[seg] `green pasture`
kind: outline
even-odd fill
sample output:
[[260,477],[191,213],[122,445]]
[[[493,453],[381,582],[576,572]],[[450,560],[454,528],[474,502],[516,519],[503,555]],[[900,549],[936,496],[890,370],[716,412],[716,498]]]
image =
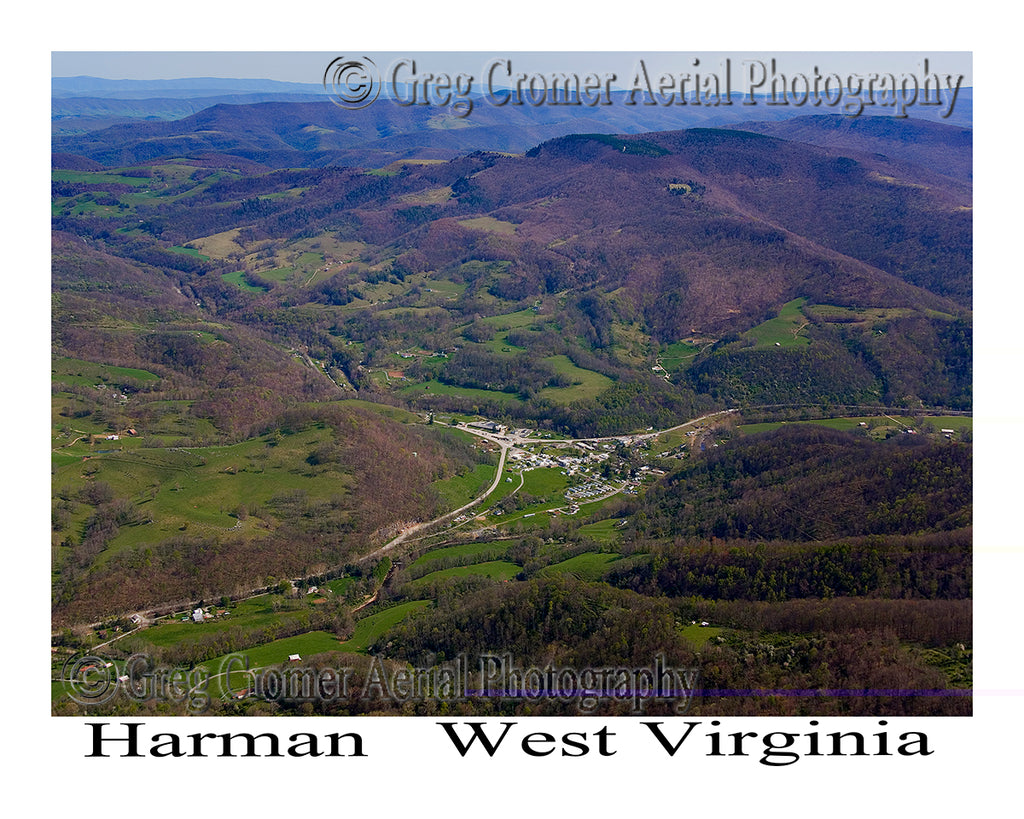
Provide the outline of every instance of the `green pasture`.
[[471,342],[467,342],[467,346],[474,346],[484,348],[497,355],[513,355],[526,352],[526,348],[513,345],[508,342],[507,331],[497,333],[493,338],[487,341],[477,343]]
[[522,491],[538,496],[561,500],[561,496],[568,484],[567,476],[563,475],[561,469],[557,467],[542,467],[524,472],[524,486]]
[[610,518],[581,526],[578,531],[579,534],[597,542],[604,543],[614,543],[621,539],[621,519],[617,518]]
[[[277,640],[200,663],[213,675],[219,674],[228,669],[227,660],[232,657],[230,687],[234,692],[248,688],[247,678],[241,669],[255,669],[288,662],[289,655],[297,654],[303,659],[326,652],[346,652],[363,653],[391,628],[414,612],[429,607],[430,601],[421,601],[401,603],[360,619],[356,624],[353,635],[349,640],[342,642],[334,635],[324,631],[315,631]],[[224,695],[224,678],[211,682],[210,691],[215,696]]]
[[621,557],[620,554],[599,552],[587,552],[548,566],[541,570],[539,574],[546,577],[558,574],[570,574],[583,581],[590,582],[599,580],[604,576],[609,564]]
[[344,577],[331,580],[323,585],[328,589],[337,597],[342,598],[348,593],[349,589],[354,582],[353,577]]
[[488,519],[488,523],[495,526],[508,527],[525,530],[546,529],[552,518],[552,514],[546,511],[539,511],[551,507],[552,503],[535,505],[513,513],[499,517],[492,517]]
[[229,230],[192,240],[189,244],[196,247],[202,253],[216,259],[225,258],[235,253],[242,253],[246,251],[238,241],[240,229],[234,228]]
[[149,178],[129,176],[125,176],[112,172],[104,171],[100,172],[67,170],[60,169],[51,171],[51,180],[61,182],[93,184],[123,184],[138,187],[144,187],[152,184],[153,180]]
[[507,235],[511,235],[515,233],[517,228],[516,224],[498,219],[488,216],[482,216],[468,219],[459,220],[459,224],[470,229]]
[[[273,641],[263,645],[245,649],[202,662],[200,666],[206,668],[212,674],[218,674],[227,669],[228,658],[240,658],[242,662],[234,661],[230,666],[233,672],[237,669],[255,669],[287,662],[290,654],[298,654],[302,658],[325,652],[342,650],[340,641],[332,634],[322,631],[313,631]],[[245,688],[243,674],[233,675],[231,682],[234,689]]]
[[[803,311],[829,323],[858,324],[876,324],[912,314],[914,310],[910,308],[857,308],[826,304],[818,304],[805,307]],[[945,317],[949,315],[932,311],[939,317]]]
[[95,385],[101,383],[116,383],[120,380],[127,379],[142,382],[154,382],[159,380],[159,376],[142,369],[114,366],[65,357],[53,359],[51,366],[51,381],[77,385]]
[[774,430],[786,424],[811,424],[846,431],[857,429],[861,422],[867,423],[871,426],[886,420],[878,417],[852,417],[848,418],[821,419],[792,421],[768,422],[738,425],[737,429],[746,434],[750,434]]
[[[429,295],[436,294],[446,299],[454,299],[463,294],[467,286],[463,283],[454,282],[442,279],[436,279],[423,277],[422,281],[414,280],[414,283],[419,283],[425,299]],[[407,282],[413,277],[407,277]]]
[[495,473],[495,465],[477,464],[474,469],[468,471],[464,474],[437,481],[432,484],[450,508],[457,508],[469,502],[481,494],[493,481]]
[[723,628],[711,627],[702,627],[698,625],[689,625],[681,629],[681,636],[689,642],[694,648],[699,649],[703,647],[708,641],[718,636],[723,632]]
[[538,317],[537,312],[531,307],[516,312],[496,315],[487,317],[480,319],[481,323],[493,326],[495,330],[499,331],[520,328],[530,326],[538,322]]
[[260,279],[269,283],[283,284],[291,280],[295,276],[296,268],[289,266],[283,266],[265,270],[255,271],[254,275]]
[[418,588],[437,580],[453,577],[480,576],[502,581],[510,580],[520,573],[522,567],[506,561],[490,561],[440,570],[430,573],[410,582],[410,587]]
[[[849,432],[858,429],[863,422],[869,431],[911,428],[918,428],[918,418],[902,415],[889,416],[862,416],[835,418],[768,422],[738,425],[737,429],[745,434],[751,434],[774,430],[786,424],[811,424]],[[944,427],[960,432],[973,430],[973,418],[968,416],[925,416],[921,419],[936,432]]]
[[[483,511],[489,511],[499,503],[505,497],[515,492],[520,490],[522,479],[520,475],[506,471],[493,492],[488,497],[481,509]],[[511,477],[511,481],[505,480]]]
[[560,404],[567,404],[577,401],[592,400],[615,383],[605,375],[578,367],[567,357],[563,355],[545,357],[541,360],[552,366],[555,372],[565,376],[572,381],[573,385],[569,387],[548,387],[541,390],[538,395]]
[[91,457],[86,465],[78,461],[55,468],[53,487],[64,487],[73,493],[93,480],[109,483],[115,497],[131,499],[138,511],[139,524],[122,526],[99,559],[105,561],[125,547],[158,542],[185,532],[210,535],[231,530],[242,536],[255,536],[264,524],[253,515],[241,520],[235,516],[237,510],[267,504],[277,497],[286,498],[299,492],[300,502],[326,500],[346,490],[351,478],[330,470],[316,471],[305,460],[310,452],[333,435],[328,429],[314,427],[285,435],[272,447],[267,437],[251,439],[232,445],[175,450],[141,448]]
[[688,441],[691,436],[687,436],[687,432],[693,430],[695,427],[686,427],[659,435],[652,440],[651,453],[655,455],[663,451],[675,449],[684,443]]
[[200,259],[203,261],[208,261],[210,257],[201,253],[197,250],[193,248],[181,246],[172,246],[168,249],[174,252],[195,257]]
[[338,646],[334,650],[363,653],[391,628],[415,612],[425,609],[430,605],[430,601],[417,600],[397,604],[374,614],[369,615],[357,621],[352,637]]
[[973,418],[968,416],[929,416],[924,419],[925,422],[930,424],[937,431],[943,428],[953,429],[959,432],[969,431],[973,431]]
[[479,558],[483,560],[492,560],[507,553],[509,546],[509,542],[474,542],[432,550],[421,556],[409,566],[410,570],[427,567],[442,560],[453,558]]
[[757,347],[805,347],[811,343],[803,329],[808,322],[801,309],[806,302],[805,298],[798,298],[787,303],[781,308],[777,317],[768,320],[747,331],[746,337],[755,341]]
[[398,392],[408,396],[427,395],[431,394],[462,397],[472,400],[483,401],[481,400],[515,403],[522,403],[521,399],[515,394],[499,391],[463,387],[447,384],[433,379],[399,388]]
[[660,364],[669,373],[679,372],[687,369],[699,353],[703,345],[697,344],[685,339],[663,347],[659,357]]
[[[228,614],[199,624],[191,621],[190,612],[183,612],[164,619],[157,625],[138,631],[136,637],[154,646],[167,646],[184,644],[197,641],[205,635],[237,628],[250,629],[264,627],[299,619],[310,610],[310,603],[304,598],[293,601],[289,600],[286,604],[295,606],[275,611],[272,603],[284,601],[281,595],[264,594],[229,605]],[[212,609],[221,610],[220,605],[213,605]],[[188,622],[182,622],[182,617],[189,617]]]
[[256,286],[248,282],[245,277],[245,271],[240,270],[220,275],[222,280],[228,283],[236,286],[245,291],[258,293],[267,291],[270,287]]

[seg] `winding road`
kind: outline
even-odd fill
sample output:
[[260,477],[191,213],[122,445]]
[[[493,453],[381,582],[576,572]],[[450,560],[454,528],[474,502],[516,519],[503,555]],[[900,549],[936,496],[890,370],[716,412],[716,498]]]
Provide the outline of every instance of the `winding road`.
[[[640,440],[649,439],[721,416],[736,412],[734,408],[704,415],[669,428],[662,430],[624,435],[588,438],[539,439],[516,435],[497,435],[463,425],[456,428],[499,445],[501,452],[495,476],[490,486],[480,495],[468,503],[435,519],[409,526],[384,545],[362,557],[360,562],[377,559],[393,550],[416,533],[443,523],[478,505],[493,493],[501,481],[508,452],[516,445],[544,443],[548,444],[586,442],[603,442],[627,439]],[[622,490],[624,486],[601,498],[607,497]]]
[[[501,481],[508,452],[513,445],[509,442],[494,441],[502,448],[494,480],[486,491],[465,505],[432,520],[416,524],[401,531],[398,535],[383,546],[363,557],[361,561],[372,560],[386,554],[414,534],[422,530],[444,522],[479,504],[493,493]],[[495,440],[489,436],[481,435],[490,440]],[[473,430],[473,434],[479,434]]]

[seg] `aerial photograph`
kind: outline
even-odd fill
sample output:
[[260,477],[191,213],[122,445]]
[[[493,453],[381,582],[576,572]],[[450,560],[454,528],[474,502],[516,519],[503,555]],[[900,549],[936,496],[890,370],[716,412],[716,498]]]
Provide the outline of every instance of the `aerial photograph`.
[[51,77],[50,480],[50,714],[56,717],[420,717],[425,718],[632,717],[870,717],[865,738],[886,718],[963,717],[974,714],[973,523],[973,84],[970,52],[223,52],[181,53],[53,52]]

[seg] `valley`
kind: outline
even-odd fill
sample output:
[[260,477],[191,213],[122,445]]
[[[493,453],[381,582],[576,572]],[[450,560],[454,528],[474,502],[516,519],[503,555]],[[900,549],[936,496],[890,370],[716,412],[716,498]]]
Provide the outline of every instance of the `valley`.
[[[523,661],[593,667],[666,661],[703,670],[695,714],[969,714],[971,653],[972,241],[969,128],[867,117],[852,128],[838,116],[636,133],[552,135],[518,151],[478,148],[453,137],[451,155],[434,155],[435,132],[397,158],[338,135],[284,147],[261,126],[272,109],[282,132],[337,124],[315,103],[216,105],[196,121],[261,125],[214,145],[202,129],[176,141],[176,124],[131,124],[58,137],[52,174],[51,538],[54,714],[86,713],[69,684],[67,662],[86,651],[106,658],[123,677],[137,654],[187,674],[209,674],[210,714],[435,713],[437,698],[411,704],[367,696],[329,704],[243,696],[224,663],[241,654],[255,670],[302,662],[442,670],[458,657],[506,651]],[[480,715],[571,712],[572,704],[480,697],[453,706]],[[96,708],[188,712],[188,702],[129,701],[121,694]],[[824,693],[766,697],[715,693],[765,689]]]

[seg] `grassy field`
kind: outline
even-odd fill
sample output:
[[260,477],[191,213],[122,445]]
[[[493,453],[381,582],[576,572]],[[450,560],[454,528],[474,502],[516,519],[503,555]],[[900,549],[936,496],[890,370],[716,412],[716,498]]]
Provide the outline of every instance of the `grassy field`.
[[486,349],[495,354],[500,355],[511,355],[526,352],[526,348],[510,344],[507,337],[508,333],[507,331],[497,333],[494,338],[484,342],[477,343],[467,342],[467,346],[474,346]]
[[449,568],[430,573],[412,581],[409,585],[414,589],[438,580],[451,577],[480,576],[502,581],[507,581],[513,578],[522,570],[520,566],[506,561],[491,561],[487,562]]
[[699,353],[703,345],[693,343],[687,340],[674,343],[663,348],[659,356],[660,365],[669,373],[681,372],[687,369]]
[[228,657],[239,656],[247,658],[250,668],[257,668],[287,662],[290,654],[298,654],[303,657],[325,652],[341,650],[342,643],[332,634],[322,631],[312,631],[306,633],[276,640],[266,644],[205,661],[200,664],[214,674],[220,673]]
[[[778,429],[785,424],[812,424],[845,431],[857,430],[862,423],[867,425],[868,430],[914,428],[918,425],[914,417],[895,415],[890,417],[882,416],[864,416],[777,422],[769,422],[737,425],[737,429],[746,434],[751,434]],[[960,432],[973,430],[973,418],[965,416],[926,416],[923,420],[937,431],[943,428],[953,429]]]
[[[205,661],[199,665],[215,675],[227,669],[228,658],[232,658],[230,688],[234,691],[244,690],[249,684],[246,675],[238,669],[254,669],[288,662],[289,655],[296,654],[303,659],[325,652],[348,652],[363,653],[384,633],[407,616],[430,605],[430,601],[409,601],[389,608],[358,621],[352,638],[342,643],[335,635],[322,631],[313,631],[275,641]],[[223,696],[226,690],[225,679],[221,678],[210,685],[210,693],[215,696]]]
[[244,249],[237,241],[240,232],[238,227],[230,230],[193,240],[189,244],[196,247],[203,254],[216,259],[222,259],[234,253],[243,253]]
[[208,261],[210,257],[203,254],[193,248],[180,246],[172,246],[168,249],[174,252],[192,256],[200,259],[203,261]]
[[523,491],[529,494],[553,500],[561,501],[563,493],[568,483],[567,479],[558,467],[545,467],[531,470],[524,473],[524,482]]
[[621,529],[619,526],[621,519],[615,518],[608,519],[585,525],[580,527],[579,534],[583,535],[595,541],[602,543],[613,543],[618,541],[621,536]]
[[430,605],[430,601],[409,601],[391,607],[375,614],[366,616],[357,622],[353,635],[350,639],[340,644],[335,650],[363,653],[371,646],[389,629],[413,613],[426,608]]
[[[148,166],[149,176],[134,175],[130,170],[113,169],[99,172],[63,170],[53,170],[51,179],[57,183],[88,184],[98,187],[70,196],[55,197],[52,202],[52,214],[57,215],[63,212],[115,217],[130,217],[136,215],[138,207],[174,201],[198,194],[222,178],[238,178],[237,174],[221,171],[212,174],[199,181],[191,178],[198,166],[184,164],[166,163]],[[129,186],[132,190],[110,192],[109,187],[115,185]],[[98,194],[109,203],[100,206],[95,200]],[[132,234],[133,228],[119,228],[119,232]]]
[[510,235],[515,233],[517,226],[513,223],[496,219],[489,216],[483,216],[468,219],[460,220],[459,224],[470,229],[502,234]]
[[108,365],[71,358],[64,357],[54,359],[51,364],[51,380],[71,385],[95,385],[101,383],[115,383],[122,379],[128,379],[144,382],[154,382],[160,380],[158,376],[146,370]]
[[810,340],[803,331],[808,322],[801,309],[806,302],[805,298],[797,298],[783,305],[777,317],[768,320],[748,331],[745,336],[755,341],[758,348],[773,347],[777,345],[783,348],[809,346]]
[[449,200],[452,194],[452,190],[450,186],[424,190],[404,195],[400,197],[400,201],[410,204],[419,205],[425,205],[440,204]]
[[702,627],[698,625],[688,625],[681,630],[681,635],[697,649],[702,648],[707,642],[721,634],[724,629],[713,627]]
[[469,502],[482,493],[494,479],[495,471],[495,465],[479,464],[474,469],[462,475],[434,482],[433,486],[440,494],[449,508],[457,508]]
[[492,390],[488,390],[455,386],[434,380],[429,380],[424,382],[403,387],[398,391],[406,395],[414,395],[424,393],[443,395],[459,396],[474,400],[486,400],[521,404],[522,400],[515,394]]
[[532,308],[527,308],[516,312],[491,316],[480,319],[480,323],[492,326],[498,331],[526,327],[535,324],[538,320],[537,312]]
[[257,286],[249,283],[245,277],[245,271],[240,270],[221,275],[222,280],[228,283],[236,286],[243,290],[250,292],[266,292],[270,287]]
[[954,429],[959,432],[969,431],[973,431],[973,418],[965,416],[929,416],[925,420],[930,423],[937,430],[944,428]]
[[126,176],[110,172],[99,172],[64,170],[59,169],[51,172],[52,181],[75,183],[98,184],[122,184],[142,187],[150,185],[152,180],[144,177]]
[[[326,427],[314,426],[285,436],[272,447],[265,436],[226,446],[196,447],[187,451],[140,447],[135,441],[111,442],[112,447],[122,443],[138,447],[89,458],[87,472],[78,459],[57,468],[51,480],[55,489],[73,495],[88,483],[101,481],[109,484],[115,496],[132,500],[139,512],[137,525],[122,525],[99,559],[102,563],[125,547],[158,542],[186,531],[190,534],[220,534],[233,529],[237,536],[248,537],[261,535],[264,524],[254,515],[243,520],[235,516],[237,510],[271,502],[276,497],[299,491],[311,500],[326,500],[345,490],[350,478],[335,471],[313,471],[305,460],[310,451],[333,435]],[[91,509],[80,503],[87,514]]]
[[333,594],[343,598],[354,581],[353,577],[344,577],[342,578],[338,578],[328,581],[325,585],[326,588],[330,589]]
[[565,376],[573,382],[573,386],[567,387],[548,387],[541,390],[538,395],[560,404],[568,404],[574,401],[592,400],[613,384],[613,380],[602,374],[577,367],[564,355],[546,357],[541,360],[551,365],[556,372]]
[[591,582],[599,580],[605,573],[610,563],[620,558],[619,554],[607,553],[587,552],[546,567],[538,573],[542,576],[550,576],[565,573],[570,574],[583,581]]
[[429,301],[428,295],[434,296],[438,296],[444,299],[454,299],[461,295],[466,290],[466,284],[459,282],[453,282],[442,279],[433,279],[423,276],[422,281],[413,277],[407,277],[406,281],[412,280],[415,283],[419,283],[424,295],[424,300]]
[[739,425],[737,429],[746,434],[751,434],[774,430],[786,424],[812,424],[840,430],[848,431],[858,428],[861,422],[868,423],[877,422],[883,419],[872,417],[851,417],[849,418],[821,419],[801,421],[769,422]]
[[297,608],[293,610],[274,611],[273,602],[283,600],[280,595],[265,594],[239,602],[228,609],[229,614],[200,624],[192,622],[181,622],[180,616],[173,616],[164,620],[161,624],[139,631],[136,637],[155,646],[178,645],[196,641],[205,635],[237,627],[246,628],[257,628],[300,618],[303,612],[308,612],[309,606],[304,598],[297,601]]
[[474,542],[433,550],[428,552],[420,557],[410,565],[410,569],[426,567],[445,559],[454,558],[480,558],[486,560],[493,560],[495,556],[504,554],[508,549],[508,542],[490,542],[478,543]]
[[651,450],[655,455],[663,451],[674,449],[689,440],[689,436],[685,433],[694,429],[694,427],[687,427],[662,434],[653,439],[652,448]]
[[[855,308],[825,304],[806,306],[805,311],[818,317],[827,322],[850,324],[867,324],[871,325],[912,314],[914,310],[907,308]],[[932,311],[928,311],[942,317],[948,315]]]
[[552,518],[550,513],[539,511],[532,511],[542,507],[536,506],[498,518],[487,520],[493,525],[505,527],[513,525],[524,530],[546,529]]
[[520,491],[522,476],[506,471],[502,480],[500,481],[495,489],[480,508],[481,512],[487,512],[494,508],[503,498],[517,491]]

